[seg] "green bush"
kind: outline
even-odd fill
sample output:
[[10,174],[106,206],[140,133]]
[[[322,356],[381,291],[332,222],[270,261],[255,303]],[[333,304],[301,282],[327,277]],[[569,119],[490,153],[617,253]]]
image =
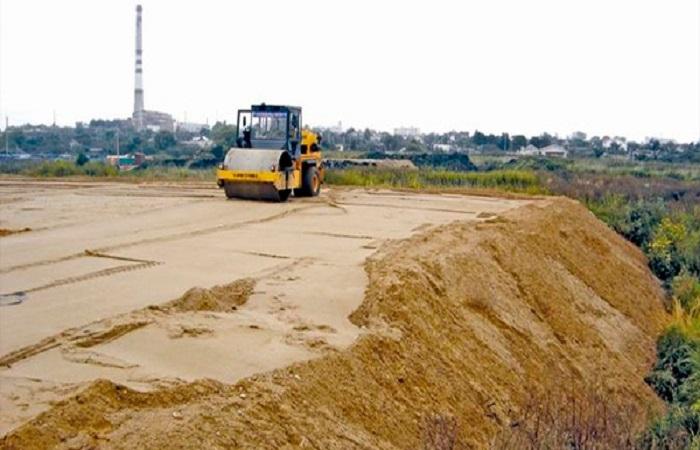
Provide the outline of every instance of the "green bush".
[[564,173],[568,171],[570,163],[563,159],[551,159],[551,158],[532,156],[534,157],[529,157],[513,159],[501,165],[503,169],[520,170],[542,170],[552,172]]
[[642,247],[650,241],[654,230],[659,224],[667,211],[662,201],[640,201],[632,206],[628,213],[627,220],[627,225],[623,235],[637,246]]
[[628,201],[624,196],[616,194],[609,194],[598,200],[589,200],[587,203],[588,208],[601,220],[607,224],[617,232],[625,236],[628,228],[628,219],[631,207]]
[[677,401],[679,397],[679,390],[681,386],[698,368],[693,354],[698,351],[698,343],[692,339],[678,327],[672,326],[663,333],[657,343],[657,359],[653,370],[645,379],[661,398],[670,403]]
[[652,450],[663,449],[671,450],[692,449],[696,449],[700,448],[700,441],[697,436],[698,424],[700,418],[697,412],[676,405],[671,407],[666,414],[655,419],[650,425],[642,436],[638,445],[639,448]]
[[76,159],[76,165],[81,166],[85,165],[88,161],[89,163],[89,159],[83,152],[79,153]]
[[100,162],[93,161],[80,165],[70,161],[56,160],[58,161],[45,161],[38,164],[29,165],[23,169],[21,173],[25,175],[39,177],[58,177],[77,176],[114,177],[119,175],[119,171],[116,167]]
[[24,170],[23,174],[31,176],[46,177],[63,177],[80,175],[81,171],[79,167],[77,167],[75,163],[68,161],[58,160],[56,161],[44,161],[35,166],[31,166]]
[[616,231],[644,250],[649,260],[649,266],[656,276],[668,285],[674,277],[683,272],[700,277],[700,208],[671,210],[662,200],[641,200],[631,201],[619,194],[610,194],[596,200],[590,200],[586,203],[593,213]]
[[623,196],[618,194],[609,194],[598,200],[590,200],[587,205],[596,216],[636,245],[643,248],[650,242],[654,231],[664,217],[669,214],[667,208],[661,200],[639,200],[635,202],[631,202]]
[[700,207],[696,207],[693,212],[687,212],[679,214],[678,220],[683,223],[686,229],[686,234],[683,239],[677,243],[678,252],[683,262],[684,267],[689,272],[700,278]]
[[87,162],[82,168],[83,174],[88,176],[101,177],[115,177],[119,175],[119,171],[116,167],[99,162]]
[[700,431],[700,341],[698,332],[700,323],[697,317],[691,317],[690,326],[672,325],[662,334],[657,343],[657,360],[652,372],[644,379],[660,397],[670,404],[670,408],[665,415],[657,418],[651,423],[641,439],[641,447],[650,449],[665,448],[700,448],[700,440],[696,437]]
[[687,270],[690,265],[690,260],[697,256],[693,254],[694,250],[694,245],[690,242],[688,229],[683,221],[673,217],[664,217],[654,230],[651,241],[646,246],[646,251],[649,258],[649,265],[653,272],[663,281],[668,282],[683,270]]

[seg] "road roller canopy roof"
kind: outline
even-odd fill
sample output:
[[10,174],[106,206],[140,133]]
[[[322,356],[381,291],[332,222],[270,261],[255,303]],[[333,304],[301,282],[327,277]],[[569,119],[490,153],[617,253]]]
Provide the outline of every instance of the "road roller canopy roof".
[[239,147],[248,148],[275,149],[293,149],[300,140],[302,124],[300,107],[276,105],[268,105],[264,104],[253,105],[250,110],[239,110],[238,113]]

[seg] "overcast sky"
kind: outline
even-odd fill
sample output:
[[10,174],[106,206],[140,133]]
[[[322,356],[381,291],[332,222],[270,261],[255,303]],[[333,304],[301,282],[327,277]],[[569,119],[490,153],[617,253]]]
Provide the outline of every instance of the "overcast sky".
[[[564,135],[579,129],[591,135],[622,135],[637,139],[654,136],[690,141],[700,140],[700,2],[696,0],[563,0],[391,1],[376,0],[330,1],[326,0],[198,1],[143,0],[145,107],[195,121],[235,120],[235,109],[262,102],[302,105],[306,124],[329,125],[342,120],[344,126],[389,130],[399,126],[417,126],[423,131],[470,130],[532,134],[547,131]],[[0,0],[0,114],[9,116],[10,124],[51,123],[54,109],[59,125],[97,118],[126,118],[133,110],[135,2],[120,0]]]

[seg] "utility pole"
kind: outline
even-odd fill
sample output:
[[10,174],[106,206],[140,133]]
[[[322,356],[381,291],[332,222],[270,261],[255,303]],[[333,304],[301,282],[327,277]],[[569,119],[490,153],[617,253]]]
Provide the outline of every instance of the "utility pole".
[[7,115],[6,117],[5,124],[5,154],[8,155],[9,155],[9,139],[8,124],[9,120]]
[[120,140],[119,129],[117,129],[116,134],[116,149],[117,155],[119,158],[120,152]]

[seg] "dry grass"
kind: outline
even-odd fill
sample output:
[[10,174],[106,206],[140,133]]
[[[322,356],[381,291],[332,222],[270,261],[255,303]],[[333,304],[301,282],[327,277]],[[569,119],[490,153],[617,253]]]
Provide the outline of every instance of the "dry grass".
[[531,394],[517,416],[496,438],[491,446],[492,450],[529,449],[534,450],[557,449],[583,450],[624,449],[637,449],[640,436],[644,429],[644,418],[649,414],[641,405],[629,399],[617,398],[599,387],[584,386],[566,383],[564,387],[553,386],[545,392]]
[[434,414],[424,418],[422,430],[423,440],[423,450],[456,450],[458,442],[457,439],[459,426],[455,417],[451,415]]

